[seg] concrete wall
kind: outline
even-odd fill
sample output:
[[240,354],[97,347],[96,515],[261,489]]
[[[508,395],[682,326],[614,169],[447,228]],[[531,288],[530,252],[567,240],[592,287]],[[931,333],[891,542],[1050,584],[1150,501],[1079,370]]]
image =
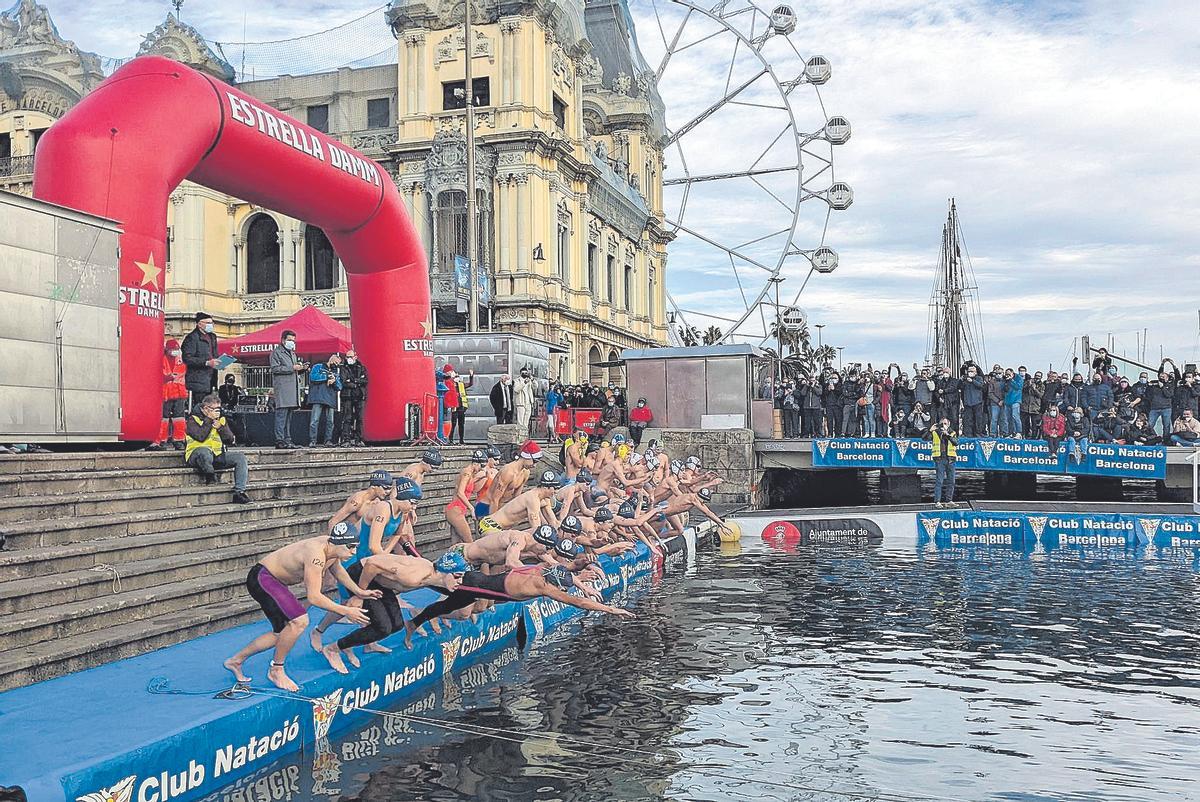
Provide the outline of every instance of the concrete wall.
[[0,355],[0,442],[90,441],[115,439],[119,430],[118,301],[118,229],[113,223],[59,207],[0,192]]
[[755,504],[761,473],[757,468],[754,450],[754,432],[749,429],[709,430],[695,429],[663,429],[660,435],[660,442],[673,459],[684,459],[690,455],[698,455],[704,468],[712,470],[724,477],[726,481],[715,489],[713,503],[722,504]]

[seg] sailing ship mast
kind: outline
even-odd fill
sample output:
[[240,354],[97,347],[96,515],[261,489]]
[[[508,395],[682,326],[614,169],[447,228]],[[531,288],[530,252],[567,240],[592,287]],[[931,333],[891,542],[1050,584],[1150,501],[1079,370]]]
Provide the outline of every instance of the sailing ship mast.
[[950,198],[947,222],[943,226],[941,249],[938,270],[930,301],[929,336],[927,360],[933,366],[950,366],[955,372],[967,359],[986,364],[986,356],[974,274],[963,240],[954,199]]

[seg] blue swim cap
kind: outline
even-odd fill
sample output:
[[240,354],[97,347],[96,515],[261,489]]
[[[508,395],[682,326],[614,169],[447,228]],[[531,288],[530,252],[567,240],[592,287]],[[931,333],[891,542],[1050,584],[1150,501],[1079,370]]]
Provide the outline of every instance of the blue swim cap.
[[440,467],[444,462],[444,458],[438,449],[434,448],[430,448],[422,454],[421,460],[432,467]]
[[626,440],[625,436],[621,433],[617,433],[612,436],[611,441],[613,445],[623,444]]
[[559,555],[568,559],[577,557],[583,553],[583,547],[572,540],[568,538],[564,538],[556,543],[553,550]]
[[396,496],[397,500],[406,501],[413,501],[421,499],[423,494],[421,488],[411,479],[407,477],[400,477],[395,480]]
[[391,473],[386,470],[376,470],[370,474],[369,481],[369,485],[373,487],[388,487],[392,485],[394,481]]
[[595,480],[593,474],[585,468],[582,468],[578,473],[576,477],[576,483],[589,484]]
[[632,519],[636,517],[637,513],[636,509],[633,504],[626,502],[619,507],[617,514],[620,517]]
[[438,559],[434,565],[436,571],[448,574],[464,573],[469,570],[469,566],[464,556],[458,551],[451,551],[445,553]]
[[558,536],[554,528],[550,525],[546,524],[542,524],[535,529],[533,535],[533,540],[539,544],[548,548],[552,548],[558,541]]

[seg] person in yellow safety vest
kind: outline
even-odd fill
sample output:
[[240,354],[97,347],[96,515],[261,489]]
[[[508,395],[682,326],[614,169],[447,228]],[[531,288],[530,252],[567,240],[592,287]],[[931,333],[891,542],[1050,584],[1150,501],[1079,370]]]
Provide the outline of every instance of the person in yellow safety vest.
[[932,454],[935,470],[934,502],[937,508],[954,507],[955,474],[957,451],[957,433],[952,429],[948,418],[944,417],[927,432],[924,439],[932,442]]
[[245,493],[248,482],[248,467],[245,455],[229,448],[235,441],[235,437],[222,414],[221,403],[218,395],[210,394],[203,398],[199,406],[187,420],[185,428],[186,436],[185,463],[204,477],[206,485],[215,483],[217,470],[234,468],[233,502],[240,504],[250,503],[251,499]]

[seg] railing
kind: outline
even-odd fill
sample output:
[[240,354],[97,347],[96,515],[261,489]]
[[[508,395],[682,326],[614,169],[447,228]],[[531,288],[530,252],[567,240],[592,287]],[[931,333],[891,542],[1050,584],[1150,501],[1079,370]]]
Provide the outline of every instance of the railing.
[[34,155],[25,155],[0,158],[0,178],[32,175],[34,164]]

